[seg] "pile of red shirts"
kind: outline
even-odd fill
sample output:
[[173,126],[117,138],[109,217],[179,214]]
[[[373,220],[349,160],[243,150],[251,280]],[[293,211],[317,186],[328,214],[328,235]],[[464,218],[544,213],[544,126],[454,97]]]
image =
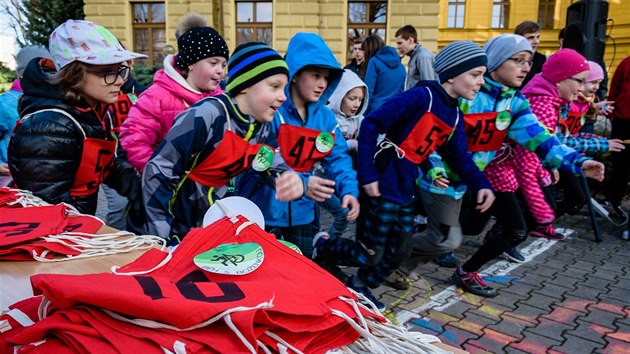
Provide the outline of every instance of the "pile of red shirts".
[[127,232],[113,234],[95,235],[104,224],[101,220],[93,216],[80,214],[72,207],[66,204],[50,205],[26,191],[2,187],[0,191],[0,260],[24,261],[41,260],[62,260],[106,254],[127,252],[137,248],[148,248],[162,241],[156,237],[136,236]]
[[[175,353],[203,352],[208,353],[322,353],[363,340],[361,347],[367,352],[377,339],[370,338],[370,323],[380,326],[387,320],[357,304],[356,297],[341,283],[311,261],[277,241],[274,237],[242,217],[225,217],[206,228],[192,230],[172,254],[152,248],[135,261],[117,270],[115,274],[65,275],[43,274],[30,277],[35,295],[43,295],[37,319],[27,326],[17,326],[0,335],[0,351],[18,348],[18,352],[71,352],[92,353],[96,352]],[[253,242],[261,246],[264,252],[264,261],[255,271],[243,275],[216,274],[198,268],[193,262],[194,256],[223,244]]]

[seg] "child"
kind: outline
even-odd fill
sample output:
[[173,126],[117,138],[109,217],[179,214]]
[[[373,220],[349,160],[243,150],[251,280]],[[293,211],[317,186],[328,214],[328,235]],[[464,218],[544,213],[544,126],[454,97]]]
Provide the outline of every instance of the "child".
[[228,47],[222,36],[215,30],[207,25],[205,19],[198,14],[190,13],[182,19],[179,30],[183,34],[177,38],[179,52],[175,55],[169,55],[163,60],[164,68],[157,71],[154,76],[153,83],[139,98],[137,102],[131,109],[120,130],[120,143],[127,152],[129,162],[141,172],[158,145],[172,126],[175,116],[204,97],[215,96],[224,92],[219,85],[225,73],[225,68],[229,55]]
[[[608,140],[589,133],[578,133],[583,123],[581,120],[589,106],[572,104],[578,97],[590,75],[590,64],[578,53],[570,49],[562,49],[548,58],[540,75],[536,75],[522,91],[529,101],[532,111],[543,125],[552,132],[566,145],[580,152],[592,152],[619,151],[624,149],[623,142],[617,139]],[[562,240],[567,238],[553,228],[552,222],[566,211],[583,203],[585,197],[575,176],[569,173],[561,172],[560,183],[569,188],[562,203],[558,205],[559,210],[556,214],[545,197],[542,187],[551,185],[544,179],[549,175],[544,169],[536,156],[522,148],[517,147],[514,154],[515,176],[521,187],[521,192],[535,224],[530,234],[537,237],[542,237],[554,240]],[[598,81],[598,76],[596,72],[592,81]],[[563,129],[557,129],[560,121]],[[557,177],[553,171],[556,182]]]
[[578,98],[570,103],[569,112],[566,118],[561,118],[558,123],[561,132],[565,135],[573,135],[581,132],[592,133],[593,124],[587,124],[594,121],[597,115],[608,115],[612,113],[614,101],[601,101],[597,102],[597,98],[596,94],[604,77],[604,72],[601,66],[597,63],[592,61],[588,61],[589,67],[589,74],[584,85],[584,89],[578,93]]
[[[346,220],[355,220],[359,213],[358,186],[351,159],[347,152],[347,145],[342,133],[337,126],[334,114],[325,104],[338,85],[342,72],[341,67],[324,41],[319,35],[312,33],[298,33],[290,40],[285,58],[290,71],[289,84],[286,89],[287,99],[280,108],[271,125],[273,133],[277,134],[279,149],[286,163],[294,170],[301,173],[308,181],[306,196],[288,203],[278,201],[275,192],[247,174],[242,180],[241,191],[245,196],[249,196],[263,211],[268,231],[298,246],[305,256],[310,257],[312,252],[312,241],[315,234],[319,229],[319,221],[314,203],[329,199],[336,190],[342,201],[342,207],[350,209]],[[315,162],[320,162],[330,180],[311,175]]]
[[[415,181],[418,176],[418,167],[434,150],[439,149],[478,194],[478,208],[485,210],[490,207],[494,198],[488,182],[474,164],[467,151],[462,117],[457,106],[457,99],[462,96],[472,100],[482,83],[487,59],[480,47],[472,42],[460,41],[449,44],[436,56],[436,68],[440,81],[426,81],[386,102],[377,110],[366,117],[362,124],[359,139],[358,162],[359,176],[365,195],[361,219],[362,227],[355,240],[340,238],[329,238],[324,234],[314,240],[316,257],[336,262],[341,265],[360,266],[358,273],[348,281],[347,285],[368,298],[381,310],[386,306],[376,299],[370,289],[377,287],[406,260],[411,250],[411,233],[413,228],[414,208],[412,199]],[[378,134],[386,134],[386,138],[377,146]]]
[[[205,212],[214,201],[226,195],[231,179],[246,170],[253,169],[269,178],[275,176],[269,174],[268,170],[279,171],[289,169],[284,165],[278,166],[276,160],[272,165],[273,149],[263,143],[273,142],[275,138],[269,124],[277,110],[286,99],[284,88],[287,82],[288,70],[285,62],[279,54],[264,44],[251,42],[237,47],[228,64],[229,72],[226,93],[218,96],[204,99],[179,115],[175,123],[147,164],[143,176],[143,195],[149,233],[166,238],[172,235],[183,237],[194,227],[200,226]],[[304,195],[303,183],[295,172],[285,172],[274,182],[278,200],[291,200]],[[173,238],[171,243],[177,243],[177,239]]]
[[67,203],[75,207],[81,213],[93,215],[96,211],[98,188],[102,182],[114,188],[123,196],[129,196],[139,190],[140,180],[134,169],[120,156],[116,156],[116,141],[112,134],[113,122],[108,106],[116,102],[122,85],[130,72],[130,67],[121,65],[126,61],[147,56],[126,51],[109,30],[90,21],[69,20],[56,28],[50,36],[49,47],[52,61],[48,59],[30,60],[21,82],[24,92],[20,102],[20,115],[22,119],[14,131],[9,146],[9,166],[17,188],[29,190],[49,203]]
[[393,97],[404,90],[406,72],[395,49],[391,46],[387,46],[378,35],[372,34],[363,41],[362,46],[365,54],[364,69],[364,80],[368,88],[370,99],[366,114],[369,114],[390,98]]
[[[367,87],[359,77],[353,72],[345,69],[339,84],[329,99],[328,107],[334,112],[339,128],[347,142],[348,152],[353,159],[353,167],[355,163],[358,144],[357,140],[360,124],[363,119],[363,114],[366,110],[368,101],[367,92]],[[331,237],[340,237],[346,228],[348,223],[347,216],[349,209],[341,207],[341,202],[337,196],[333,194],[329,199],[319,203],[319,205],[329,211],[334,217],[333,223],[327,231]],[[316,169],[316,175],[325,177],[325,172],[321,169]]]
[[[462,228],[476,229],[481,232],[490,218],[490,214],[494,215],[501,230],[498,234],[486,235],[485,242],[467,262],[457,268],[451,278],[452,283],[468,292],[485,297],[491,297],[497,295],[495,289],[487,285],[477,273],[482,266],[521,242],[526,238],[527,228],[514,192],[518,187],[513,171],[513,164],[509,157],[509,150],[502,150],[497,156],[497,151],[506,137],[531,150],[546,161],[564,169],[577,173],[583,172],[588,176],[599,179],[603,179],[603,165],[582,156],[577,152],[564,146],[540,124],[529,108],[528,102],[517,89],[530,69],[533,51],[525,38],[517,35],[505,34],[493,38],[483,45],[488,57],[488,74],[485,84],[474,100],[461,100],[460,105],[466,116],[469,149],[475,152],[473,159],[491,183],[496,195],[496,199],[490,213],[479,213],[474,210],[461,214]],[[470,210],[465,196],[461,210]],[[447,172],[447,176],[452,180],[457,176]]]

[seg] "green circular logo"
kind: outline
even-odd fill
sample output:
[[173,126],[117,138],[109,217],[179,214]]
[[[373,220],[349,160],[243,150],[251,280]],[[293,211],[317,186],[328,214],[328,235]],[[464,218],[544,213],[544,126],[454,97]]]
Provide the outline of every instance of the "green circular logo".
[[495,125],[498,130],[506,130],[509,125],[511,121],[511,115],[509,111],[502,111],[497,113]]
[[323,153],[329,152],[333,147],[334,143],[334,139],[331,133],[329,132],[322,132],[318,134],[318,135],[315,142],[317,150]]
[[274,151],[270,147],[266,145],[262,145],[255,156],[252,164],[252,168],[257,171],[260,172],[268,170],[271,166],[273,161],[274,155]]
[[249,274],[258,268],[262,263],[264,259],[264,252],[261,246],[252,242],[240,244],[223,244],[195,256],[193,260],[198,267],[206,271],[219,274],[240,275]]
[[302,255],[303,254],[299,248],[299,247],[292,243],[284,240],[279,240],[279,242],[283,244],[292,250]]

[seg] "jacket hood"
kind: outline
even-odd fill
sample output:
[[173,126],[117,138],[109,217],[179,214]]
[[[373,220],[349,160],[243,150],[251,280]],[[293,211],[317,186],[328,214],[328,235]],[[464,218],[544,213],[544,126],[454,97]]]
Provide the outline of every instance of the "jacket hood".
[[200,99],[200,95],[203,97],[221,94],[224,91],[218,86],[214,91],[208,92],[201,92],[192,88],[181,74],[179,70],[174,67],[174,55],[169,55],[163,60],[164,68],[157,71],[154,76],[153,83],[155,85],[159,85],[177,97],[184,99],[187,103],[192,104],[196,102]]
[[384,63],[387,67],[392,68],[396,68],[400,64],[401,60],[396,51],[393,47],[389,46],[384,46],[383,48],[379,49],[373,59],[378,60]]
[[560,98],[556,86],[548,80],[540,73],[534,76],[521,91],[524,95],[529,96],[548,96],[566,101]]
[[332,94],[329,101],[328,106],[336,115],[345,115],[341,110],[341,105],[344,97],[349,91],[357,87],[364,87],[364,98],[356,114],[353,116],[347,118],[359,117],[363,116],[368,106],[369,98],[368,89],[366,85],[355,73],[348,69],[345,69],[338,85],[334,92]]
[[[314,33],[299,32],[290,39],[286,54],[285,59],[289,68],[289,84],[293,78],[299,71],[308,66],[315,66],[330,69],[330,74],[328,86],[325,92],[323,93],[318,102],[327,102],[329,98],[335,90],[340,80],[343,71],[330,49],[319,35]],[[291,83],[285,87],[287,99],[292,104],[290,93],[290,89]]]
[[68,110],[72,109],[72,105],[66,102],[59,86],[50,84],[50,80],[57,70],[55,68],[53,62],[49,59],[37,58],[30,61],[25,69],[24,74],[20,82],[23,90],[23,94],[19,102],[18,110],[21,116],[46,108],[59,108],[64,110]]

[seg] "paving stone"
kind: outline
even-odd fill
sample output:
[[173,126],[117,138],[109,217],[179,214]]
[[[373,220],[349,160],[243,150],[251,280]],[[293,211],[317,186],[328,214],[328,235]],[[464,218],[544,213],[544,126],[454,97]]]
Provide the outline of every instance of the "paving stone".
[[525,338],[518,342],[510,344],[510,347],[530,353],[545,353],[551,347],[560,345],[563,343],[557,340],[551,339],[547,337],[541,336],[535,333],[529,332],[529,329],[524,331]]
[[579,283],[579,285],[581,285],[599,289],[605,289],[610,283],[611,285],[611,280],[607,279],[603,279],[595,276],[586,275],[585,280]]
[[606,288],[594,288],[586,286],[582,286],[578,285],[575,290],[570,293],[574,296],[583,299],[597,299],[600,295],[608,293],[610,291]]
[[584,281],[584,278],[577,278],[569,276],[567,276],[563,273],[559,273],[557,276],[550,280],[548,280],[545,282],[551,284],[565,288],[571,291],[575,289],[575,288],[578,284],[579,283]]
[[584,279],[587,274],[591,274],[594,272],[589,272],[581,269],[571,268],[573,267],[568,267],[565,271],[559,274],[559,276],[565,277],[569,277],[579,279]]
[[477,313],[476,310],[468,310],[464,315],[464,320],[478,324],[482,329],[489,325],[498,323],[501,320],[500,317],[490,318],[491,316],[486,315]]
[[620,274],[623,273],[620,269],[619,265],[616,263],[612,263],[607,261],[607,258],[606,261],[601,263],[601,265],[596,268],[598,269],[616,273]]
[[522,300],[526,299],[530,296],[525,294],[521,295],[514,294],[511,296],[497,296],[493,298],[484,299],[484,303],[490,306],[500,306],[509,309],[510,311],[516,309],[517,307],[516,303],[518,300]]
[[517,305],[517,309],[509,313],[503,314],[515,317],[528,322],[536,324],[538,322],[537,319],[540,315],[546,314],[550,311],[540,309],[529,305],[518,302]]
[[530,332],[556,340],[563,342],[564,340],[563,335],[568,331],[576,327],[576,324],[566,324],[560,323],[542,318],[539,318],[539,325],[535,327],[527,329],[525,332]]
[[491,329],[498,332],[503,333],[510,336],[518,338],[524,338],[522,333],[525,329],[534,327],[534,324],[523,321],[517,320],[508,316],[504,316],[502,321],[498,322],[497,324],[489,325],[484,331]]
[[467,331],[461,329],[450,325],[446,325],[443,327],[443,331],[439,336],[442,341],[448,344],[451,343],[458,346],[462,346],[462,344],[470,340],[476,339],[480,337],[480,335]]
[[501,314],[504,313],[497,310],[495,309],[497,308],[487,307],[481,307],[477,309],[472,309],[466,312],[466,315],[471,314],[484,317],[490,320],[496,321],[500,321],[501,319]]
[[597,309],[610,312],[618,315],[623,318],[624,317],[626,318],[630,316],[630,307],[626,306],[629,304],[627,302],[622,305],[613,304],[606,302],[602,301],[600,302],[594,303],[588,306],[590,311],[592,309]]
[[543,294],[537,292],[546,289],[544,288],[532,293],[530,297],[526,300],[519,301],[520,303],[529,305],[543,310],[550,311],[552,310],[551,304],[552,304],[558,301],[558,299],[549,296],[545,294]]
[[567,308],[584,313],[588,313],[588,306],[596,302],[598,300],[587,300],[574,296],[571,294],[564,294],[563,301],[558,303],[557,305],[563,307]]
[[511,343],[516,342],[520,340],[520,338],[511,336],[501,332],[499,332],[489,328],[485,328],[484,331],[484,335],[478,339],[472,340],[466,343],[475,345],[488,350],[493,353],[500,353],[504,351],[503,348],[507,345]]
[[566,335],[566,341],[560,346],[554,346],[553,349],[563,352],[568,353],[593,353],[596,349],[601,349],[605,346],[603,344],[599,344],[582,338],[571,335]]
[[521,278],[521,283],[527,284],[532,286],[539,287],[543,282],[551,280],[550,279],[550,278],[546,276],[542,276],[537,274],[532,273],[528,273],[530,274],[527,274]]
[[615,281],[616,277],[620,277],[623,273],[619,272],[615,272],[600,268],[597,268],[592,274],[591,276],[600,278],[612,281]]
[[[540,284],[537,286],[521,283],[516,283],[504,289],[503,288],[503,292],[507,292],[518,295],[531,295],[532,291],[540,289],[544,285]],[[501,294],[497,295],[501,297]]]
[[600,349],[596,350],[596,353],[607,354],[626,354],[630,352],[630,345],[626,342],[616,340],[612,339],[609,339],[607,345],[602,349]]
[[554,298],[557,300],[562,300],[564,293],[572,293],[573,289],[569,289],[566,287],[560,286],[550,282],[543,282],[542,288],[533,291],[532,296],[535,294],[538,294],[549,297]]
[[471,354],[493,354],[493,353],[485,348],[483,348],[473,344],[466,343],[464,346],[462,346],[464,350],[468,351]]
[[551,313],[543,315],[540,317],[547,319],[557,322],[562,323],[575,323],[575,320],[580,317],[585,316],[585,313],[583,312],[576,311],[572,309],[564,307],[554,304],[553,306],[552,304],[553,310]]
[[604,345],[606,344],[605,338],[607,334],[615,332],[615,329],[591,323],[579,319],[575,322],[578,324],[576,328],[567,332],[567,335],[571,335],[588,340],[592,342]]
[[616,287],[609,287],[610,291],[607,292],[607,297],[616,299],[624,301],[625,299],[626,303],[630,297],[630,290]]
[[504,348],[504,353],[509,354],[530,354],[530,352],[523,351],[515,348],[511,346],[508,346]]
[[[624,308],[624,307],[628,308],[628,302],[629,302],[627,297],[619,299],[616,297],[610,297],[606,294],[603,294],[598,297],[600,303],[605,303],[620,308]],[[630,314],[627,315],[630,316]]]
[[587,271],[594,271],[597,269],[602,269],[602,264],[600,263],[595,263],[582,260],[578,260],[572,264],[567,267],[584,270]]
[[598,308],[589,307],[589,313],[585,316],[580,319],[582,320],[591,323],[597,324],[606,327],[611,328],[615,328],[614,323],[615,321],[624,317],[624,316],[610,312],[597,309]]

